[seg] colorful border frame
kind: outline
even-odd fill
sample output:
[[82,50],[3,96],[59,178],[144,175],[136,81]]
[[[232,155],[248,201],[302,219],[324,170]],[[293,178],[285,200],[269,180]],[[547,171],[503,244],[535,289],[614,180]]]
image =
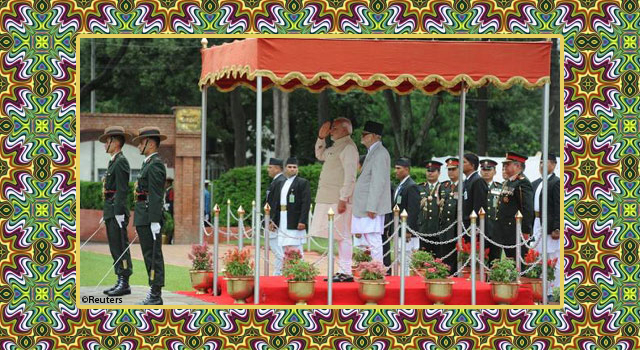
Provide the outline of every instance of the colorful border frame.
[[[0,99],[3,107],[0,117],[0,222],[2,229],[0,252],[0,347],[45,348],[134,348],[148,346],[163,348],[403,348],[613,348],[628,349],[640,346],[638,335],[639,246],[638,204],[638,121],[639,63],[638,40],[640,33],[638,1],[489,1],[337,1],[180,1],[138,2],[130,1],[5,1],[0,1]],[[75,305],[75,207],[76,77],[75,36],[80,33],[174,33],[207,34],[308,33],[312,34],[499,33],[556,33],[565,36],[564,70],[565,296],[563,310],[79,310]]]

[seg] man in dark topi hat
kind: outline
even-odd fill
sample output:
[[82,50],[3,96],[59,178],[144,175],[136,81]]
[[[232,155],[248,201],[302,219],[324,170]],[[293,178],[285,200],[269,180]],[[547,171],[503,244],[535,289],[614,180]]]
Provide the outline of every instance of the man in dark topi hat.
[[112,155],[103,179],[103,196],[104,200],[103,217],[106,227],[109,247],[114,263],[114,270],[118,280],[114,286],[102,292],[110,296],[120,296],[130,294],[129,277],[132,273],[132,265],[130,253],[128,249],[129,244],[127,230],[129,219],[129,209],[127,203],[127,198],[129,191],[128,185],[130,174],[130,168],[129,163],[122,151],[125,142],[130,139],[131,135],[125,132],[124,128],[120,126],[110,126],[105,129],[104,134],[99,137],[99,141],[105,144],[105,152]]
[[138,176],[135,187],[135,200],[134,223],[140,239],[140,243],[146,267],[149,277],[150,292],[140,304],[144,305],[162,305],[161,290],[164,285],[164,262],[163,258],[160,232],[163,221],[163,208],[164,186],[166,179],[166,168],[157,152],[161,141],[167,138],[157,127],[144,127],[139,130],[138,136],[133,139],[141,154],[146,156]]
[[[515,245],[516,241],[516,215],[518,211],[522,214],[522,232],[524,239],[528,239],[533,229],[534,210],[533,205],[533,193],[532,186],[530,182],[523,173],[527,157],[514,152],[508,152],[503,165],[509,178],[503,185],[499,196],[497,212],[496,211],[497,220],[494,232],[496,242],[502,245]],[[507,256],[515,259],[516,253],[515,248],[505,248],[504,250]],[[491,260],[500,258],[501,250],[490,252]],[[526,246],[522,246],[521,252],[524,258],[527,251]]]
[[[473,153],[467,153],[463,155],[463,171],[465,175],[465,179],[463,182],[463,223],[465,228],[470,228],[470,216],[473,211],[478,214],[481,208],[484,208],[488,189],[486,182],[483,180],[478,172],[479,163],[479,159],[477,155]],[[464,236],[465,241],[470,241],[470,237]]]
[[278,239],[277,230],[275,226],[275,209],[279,204],[279,193],[275,192],[277,187],[287,179],[283,173],[283,160],[276,158],[270,158],[267,170],[269,176],[272,180],[266,192],[265,203],[268,203],[271,209],[270,216],[270,227],[268,228],[269,238],[269,245],[270,249],[275,255],[275,265],[274,276],[281,276],[284,253],[283,248],[278,243]]
[[388,152],[381,142],[383,130],[383,125],[377,122],[367,121],[362,132],[361,143],[367,147],[367,154],[360,175],[357,179],[353,196],[351,231],[355,237],[354,246],[370,246],[373,261],[383,262],[382,236],[384,228],[385,215],[391,212],[391,186],[389,174],[390,166],[390,157]]
[[[415,231],[418,231],[418,216],[420,208],[420,191],[419,187],[411,177],[410,172],[411,162],[409,158],[398,158],[395,163],[395,171],[396,179],[400,181],[393,194],[393,206],[398,205],[401,214],[405,209],[408,215],[407,220],[407,227]],[[408,240],[405,246],[406,252],[405,256],[407,260],[405,266],[406,270],[405,274],[409,275],[409,260],[414,251],[418,250],[419,246],[419,238],[408,231],[406,235]],[[385,254],[391,248],[387,248],[382,250]],[[384,263],[390,266],[390,259]],[[386,241],[389,237],[384,237]]]

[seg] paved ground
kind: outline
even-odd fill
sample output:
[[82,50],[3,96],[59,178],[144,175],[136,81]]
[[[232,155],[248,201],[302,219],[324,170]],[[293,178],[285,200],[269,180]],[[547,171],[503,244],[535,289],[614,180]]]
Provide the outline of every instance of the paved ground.
[[[107,288],[107,286],[102,286],[96,290],[95,286],[87,287],[80,287],[80,291],[81,303],[87,305],[106,305],[118,307],[122,305],[135,305],[144,299],[149,291],[149,287],[147,286],[133,285],[135,286],[131,286],[132,294],[120,297],[109,297],[102,293],[103,290]],[[164,305],[203,305],[205,303],[198,299],[163,290],[162,295]]]
[[[191,267],[191,261],[187,258],[188,254],[191,249],[191,245],[163,245],[162,248],[165,264],[187,267]],[[110,255],[108,244],[104,243],[92,243],[90,242],[83,247],[82,251],[92,252],[101,254]],[[143,260],[140,245],[136,242],[131,247],[132,259],[136,259]],[[304,251],[304,260],[311,262],[317,261],[321,256],[317,253],[312,251],[308,252]],[[236,245],[231,245],[221,244],[219,250],[219,265],[222,269],[222,257],[226,251]],[[328,268],[326,257],[317,266],[320,271],[320,275],[326,275]],[[270,272],[273,273],[273,269],[275,257],[274,253],[270,253]],[[259,267],[264,275],[264,260]],[[253,253],[253,246],[251,250]]]

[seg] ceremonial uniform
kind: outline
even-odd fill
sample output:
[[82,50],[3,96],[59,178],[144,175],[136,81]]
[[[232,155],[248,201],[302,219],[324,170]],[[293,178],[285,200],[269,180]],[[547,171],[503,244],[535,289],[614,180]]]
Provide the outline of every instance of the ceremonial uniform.
[[[531,234],[533,229],[533,220],[534,216],[533,203],[533,191],[530,181],[522,174],[516,174],[503,183],[499,197],[496,215],[497,219],[494,232],[496,242],[502,245],[515,245],[516,241],[516,215],[519,210],[522,215],[522,233],[527,234]],[[507,257],[515,258],[515,248],[506,248],[505,251]],[[492,252],[491,260],[500,258],[500,252]],[[521,253],[523,258],[527,250],[524,244],[521,249]],[[520,160],[523,164],[526,159],[526,157]],[[508,153],[507,161],[511,160]]]
[[[418,216],[418,225],[420,233],[433,234],[439,231],[440,207],[438,204],[440,199],[440,189],[441,185],[435,177],[435,182],[425,182],[419,185],[420,193],[420,210]],[[440,247],[435,244],[427,242],[422,238],[419,244],[421,249],[429,252],[438,257],[440,252]],[[427,162],[425,166],[428,173],[439,173],[442,163],[432,160]],[[439,241],[439,237],[435,236],[424,236],[425,239],[435,242]]]
[[[147,156],[143,163],[139,173],[135,188],[135,199],[134,222],[140,241],[141,248],[148,276],[148,282],[151,288],[151,292],[143,304],[162,305],[161,290],[165,283],[164,263],[162,249],[162,241],[160,233],[160,229],[163,223],[163,214],[164,186],[166,179],[166,168],[157,152]],[[134,138],[134,142],[138,141],[145,142],[144,137],[156,137],[161,140],[167,138],[156,128],[142,128],[138,137]]]
[[[127,200],[129,189],[128,184],[130,173],[130,165],[121,150],[117,153],[112,155],[103,178],[103,195],[104,199],[103,214],[107,232],[107,236],[110,252],[113,260],[115,273],[118,277],[118,281],[115,286],[103,292],[111,296],[118,296],[130,294],[130,288],[127,281],[132,272],[132,266],[127,229],[130,215]],[[128,134],[124,133],[124,128],[115,126],[107,128],[99,140],[104,143],[107,138],[117,136],[128,137]]]
[[[444,181],[439,188],[439,200],[438,204],[440,208],[439,230],[443,230],[457,221],[457,216],[458,188],[457,190],[458,183],[453,183],[450,181]],[[442,258],[456,248],[457,241],[456,241],[439,245],[439,252],[438,256]],[[454,225],[440,235],[440,241],[447,241],[457,237],[457,225]],[[457,253],[453,252],[448,258],[442,260],[451,267],[452,273],[456,271],[457,261]]]
[[[496,236],[495,232],[497,220],[496,214],[499,201],[499,196],[501,192],[502,188],[502,183],[493,181],[488,186],[487,198],[486,203],[485,209],[486,213],[485,220],[485,232],[486,236],[495,241],[496,240],[495,236]],[[498,255],[500,249],[489,242],[485,240],[485,247],[490,249],[490,258],[492,251],[496,251]]]

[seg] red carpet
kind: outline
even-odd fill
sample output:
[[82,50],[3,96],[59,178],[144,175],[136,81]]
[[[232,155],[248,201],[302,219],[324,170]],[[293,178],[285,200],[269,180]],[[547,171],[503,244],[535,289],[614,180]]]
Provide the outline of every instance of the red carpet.
[[[260,288],[261,300],[260,305],[292,305],[296,304],[288,298],[288,284],[283,276],[263,276],[260,280]],[[364,303],[358,295],[358,283],[353,281],[348,283],[333,283],[333,305],[363,305]],[[407,276],[405,286],[405,305],[427,305],[432,303],[427,300],[423,279],[418,276]],[[455,282],[453,289],[453,296],[448,305],[471,305],[471,282],[461,278],[452,278]],[[220,276],[219,285],[222,289],[222,294],[217,297],[211,296],[209,287],[209,293],[198,295],[193,291],[182,291],[177,293],[201,299],[204,303],[214,303],[218,305],[229,305],[234,304],[234,300],[226,294],[226,281]],[[386,294],[379,304],[384,305],[399,305],[400,276],[387,276]],[[317,277],[314,297],[309,301],[308,305],[326,305],[327,299],[327,282],[323,281],[323,277]],[[489,284],[477,282],[476,295],[477,305],[495,305],[491,297]],[[533,305],[532,292],[528,285],[524,285],[519,288],[518,298],[513,305]],[[246,302],[253,305],[253,297],[249,297]]]

